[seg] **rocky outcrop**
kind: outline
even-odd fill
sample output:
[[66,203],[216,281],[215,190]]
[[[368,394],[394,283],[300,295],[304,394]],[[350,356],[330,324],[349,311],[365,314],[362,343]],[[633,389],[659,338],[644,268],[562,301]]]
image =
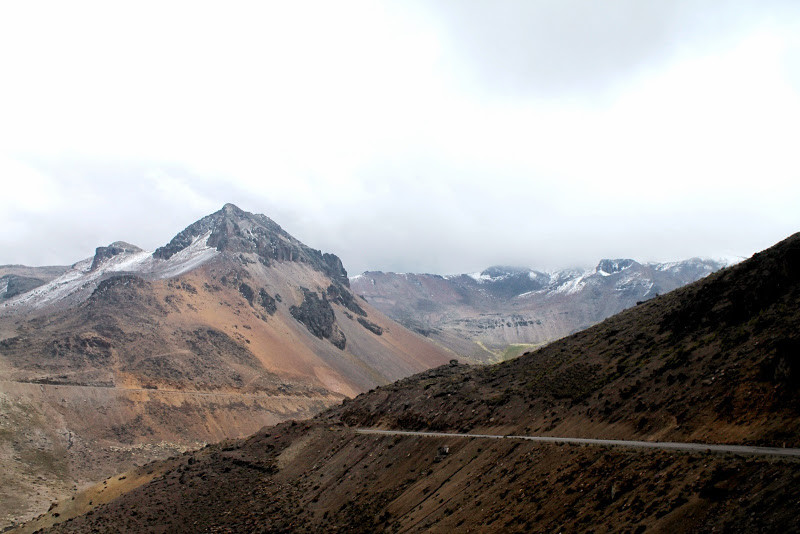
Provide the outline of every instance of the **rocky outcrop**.
[[269,315],[273,315],[277,311],[277,307],[276,298],[274,298],[266,292],[266,290],[262,288],[259,292],[259,303]]
[[252,307],[255,296],[255,291],[248,285],[243,282],[239,286],[239,292],[249,303]]
[[363,318],[364,317],[359,317],[357,320],[363,327],[377,335],[383,335],[383,328],[376,324]]
[[339,284],[332,284],[326,289],[327,296],[330,300],[343,306],[354,313],[363,317],[367,317],[367,314],[361,306],[357,302],[355,297],[350,290],[343,287]]
[[121,241],[113,243],[106,247],[102,246],[97,248],[94,256],[90,270],[94,271],[106,260],[123,253],[132,253],[141,252],[142,249],[134,245]]
[[305,288],[301,288],[304,294],[304,300],[300,306],[291,306],[290,311],[291,315],[308,329],[312,334],[321,339],[327,339],[336,347],[343,350],[346,344],[346,338],[336,324],[334,311],[326,296],[318,294]]

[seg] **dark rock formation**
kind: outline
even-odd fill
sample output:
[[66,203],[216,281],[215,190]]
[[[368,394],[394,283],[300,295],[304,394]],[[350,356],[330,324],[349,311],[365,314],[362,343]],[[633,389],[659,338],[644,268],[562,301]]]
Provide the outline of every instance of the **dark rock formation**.
[[321,339],[327,339],[338,348],[344,349],[346,342],[345,336],[339,329],[335,322],[335,315],[330,303],[327,299],[325,295],[321,296],[314,292],[302,287],[304,294],[304,300],[300,306],[292,306],[289,311],[293,317],[305,326],[312,334]]
[[113,243],[106,247],[97,247],[92,263],[91,270],[95,270],[106,260],[123,253],[130,253],[141,252],[142,249],[134,245],[121,241]]
[[367,320],[362,317],[356,318],[360,324],[372,332],[377,335],[382,335],[383,329],[378,325]]
[[259,301],[261,305],[269,315],[273,315],[277,310],[276,299],[269,295],[263,287],[259,292]]
[[351,291],[343,287],[339,284],[331,284],[327,289],[327,297],[333,302],[340,304],[354,313],[363,317],[367,317],[367,313],[360,307]]
[[111,277],[100,282],[90,298],[95,299],[101,298],[114,292],[120,292],[126,289],[140,289],[149,286],[149,283],[140,277],[133,275],[125,274]]
[[255,296],[255,291],[248,285],[243,282],[239,286],[239,292],[250,304],[252,307]]

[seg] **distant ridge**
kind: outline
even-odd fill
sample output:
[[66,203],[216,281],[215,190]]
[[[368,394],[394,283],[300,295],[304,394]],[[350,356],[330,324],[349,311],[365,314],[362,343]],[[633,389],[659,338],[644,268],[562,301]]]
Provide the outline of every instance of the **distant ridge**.
[[[729,260],[691,259],[667,263],[641,263],[631,259],[601,259],[595,268],[587,270],[567,269],[545,272],[522,267],[492,266],[479,273],[443,276],[424,274],[401,274],[377,272],[366,272],[351,279],[352,288],[377,308],[399,322],[460,354],[479,362],[496,361],[521,354],[525,347],[541,345],[592,325],[620,311],[704,277],[731,264]],[[517,344],[517,351],[506,347]]]

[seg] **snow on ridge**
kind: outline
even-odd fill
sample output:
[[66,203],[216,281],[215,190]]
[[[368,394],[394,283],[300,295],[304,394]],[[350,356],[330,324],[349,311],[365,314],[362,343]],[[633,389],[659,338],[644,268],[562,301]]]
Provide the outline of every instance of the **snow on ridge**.
[[156,278],[161,279],[178,276],[195,268],[201,265],[218,254],[216,248],[208,246],[207,242],[211,234],[210,230],[206,234],[196,237],[190,245],[182,250],[173,255],[169,260],[163,260],[153,259],[150,252],[151,259],[154,263],[152,273]]
[[593,273],[585,273],[575,278],[569,279],[554,289],[553,293],[574,294],[582,290],[586,285],[586,279]]
[[5,303],[3,307],[13,307],[28,304],[37,307],[52,301],[59,300],[77,291],[84,282],[88,272],[87,266],[91,264],[91,259],[79,261],[75,264],[65,273],[51,281],[28,292],[22,294]]
[[661,263],[657,262],[650,262],[645,265],[659,271],[667,271],[684,266],[690,265],[701,266],[711,272],[721,268],[729,267],[738,264],[748,258],[741,256],[721,256],[719,257],[696,257],[684,260],[665,262]]
[[482,283],[495,280],[491,275],[483,274],[480,271],[475,273],[469,273],[466,275],[473,279],[478,283]]
[[76,262],[68,271],[51,281],[4,303],[3,307],[25,307],[38,308],[68,298],[82,300],[90,295],[101,278],[108,273],[123,272],[137,273],[143,276],[159,279],[174,277],[189,271],[204,263],[218,253],[216,249],[207,245],[207,241],[211,233],[209,232],[194,239],[193,243],[167,260],[155,259],[152,251],[123,252],[104,260],[96,269],[92,270],[93,257]]

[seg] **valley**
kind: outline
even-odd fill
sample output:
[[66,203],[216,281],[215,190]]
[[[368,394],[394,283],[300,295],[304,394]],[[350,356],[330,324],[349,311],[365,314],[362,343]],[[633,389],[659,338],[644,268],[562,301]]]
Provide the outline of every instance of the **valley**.
[[[472,366],[451,362],[349,399],[307,421],[282,423],[242,440],[230,440],[142,468],[155,476],[103,505],[83,507],[83,515],[69,519],[45,515],[38,521],[54,525],[53,532],[170,530],[353,532],[477,530],[491,532],[570,531],[691,532],[726,531],[793,531],[800,488],[796,458],[741,454],[750,451],[795,451],[800,445],[797,331],[800,290],[800,233],[744,262],[622,312],[594,326],[507,362],[489,366]],[[610,446],[592,440],[695,444],[699,451]],[[582,444],[551,442],[565,438],[585,440]],[[537,441],[513,436],[537,436]]]

